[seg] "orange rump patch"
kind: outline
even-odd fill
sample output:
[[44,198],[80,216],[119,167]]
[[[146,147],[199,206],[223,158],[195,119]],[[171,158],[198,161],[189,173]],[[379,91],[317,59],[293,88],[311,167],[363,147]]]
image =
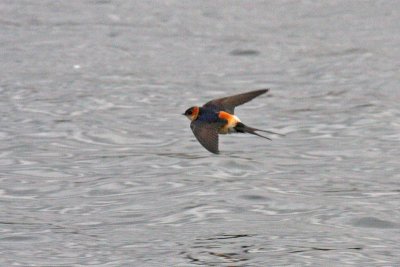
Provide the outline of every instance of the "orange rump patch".
[[219,118],[221,119],[225,119],[227,122],[227,124],[220,129],[219,132],[220,133],[224,134],[228,133],[230,128],[232,128],[236,126],[238,121],[239,121],[236,116],[233,115],[223,111],[220,111],[218,115]]
[[230,114],[226,112],[222,111],[220,111],[218,115],[219,117],[219,118],[227,120],[228,122],[233,119],[234,119],[233,115]]

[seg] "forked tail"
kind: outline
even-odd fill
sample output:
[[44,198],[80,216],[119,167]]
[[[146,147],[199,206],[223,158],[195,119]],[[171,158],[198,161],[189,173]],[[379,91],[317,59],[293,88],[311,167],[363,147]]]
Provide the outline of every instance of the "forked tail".
[[236,131],[242,133],[249,133],[266,139],[271,140],[271,139],[265,136],[258,134],[257,131],[264,132],[281,136],[285,136],[284,135],[274,132],[250,127],[240,122],[239,121],[235,127]]

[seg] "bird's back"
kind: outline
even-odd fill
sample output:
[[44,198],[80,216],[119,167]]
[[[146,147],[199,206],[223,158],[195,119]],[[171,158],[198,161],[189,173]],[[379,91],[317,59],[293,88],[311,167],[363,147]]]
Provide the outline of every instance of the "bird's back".
[[216,110],[205,108],[200,108],[199,114],[197,120],[211,123],[215,122],[219,122],[221,121],[218,115],[218,112],[214,111]]

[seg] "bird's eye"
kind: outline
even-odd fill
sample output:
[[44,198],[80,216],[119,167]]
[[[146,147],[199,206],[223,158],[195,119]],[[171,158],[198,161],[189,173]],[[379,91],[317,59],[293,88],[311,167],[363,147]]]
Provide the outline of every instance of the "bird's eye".
[[192,115],[192,111],[188,111],[188,115]]

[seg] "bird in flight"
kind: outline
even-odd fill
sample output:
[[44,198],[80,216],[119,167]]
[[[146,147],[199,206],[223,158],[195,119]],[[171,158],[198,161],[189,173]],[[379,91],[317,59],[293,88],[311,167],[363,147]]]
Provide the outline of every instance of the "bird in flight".
[[217,154],[219,153],[218,144],[218,134],[243,133],[249,133],[270,140],[268,137],[258,134],[257,131],[262,132],[279,135],[282,134],[250,127],[242,123],[240,119],[234,114],[235,107],[243,104],[269,91],[269,89],[261,89],[253,91],[226,97],[215,99],[208,102],[201,107],[197,106],[190,107],[183,113],[191,122],[190,126],[196,138],[202,146],[211,152]]

